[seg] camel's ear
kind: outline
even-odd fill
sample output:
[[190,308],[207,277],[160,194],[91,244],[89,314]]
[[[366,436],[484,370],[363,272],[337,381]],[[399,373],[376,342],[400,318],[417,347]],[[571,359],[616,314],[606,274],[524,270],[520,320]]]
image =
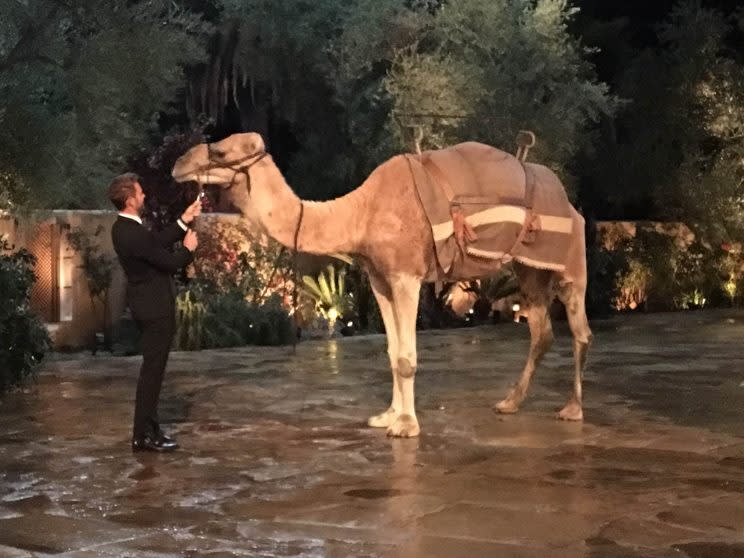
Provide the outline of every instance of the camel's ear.
[[265,144],[263,139],[259,133],[245,133],[243,139],[242,151],[247,155],[254,155],[265,151]]

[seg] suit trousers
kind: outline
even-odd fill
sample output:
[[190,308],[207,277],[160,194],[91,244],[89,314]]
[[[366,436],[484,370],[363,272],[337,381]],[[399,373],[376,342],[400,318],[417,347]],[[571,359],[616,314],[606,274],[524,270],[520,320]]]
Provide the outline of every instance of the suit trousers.
[[137,320],[137,325],[140,330],[143,360],[137,385],[133,433],[135,438],[144,436],[158,426],[158,415],[157,410],[161,388],[170,350],[175,332],[175,315],[144,321]]

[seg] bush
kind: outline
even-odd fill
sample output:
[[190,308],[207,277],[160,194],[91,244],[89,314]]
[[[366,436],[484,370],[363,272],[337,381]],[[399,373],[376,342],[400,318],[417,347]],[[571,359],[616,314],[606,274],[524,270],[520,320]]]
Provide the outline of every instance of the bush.
[[630,263],[622,249],[608,251],[600,248],[596,242],[587,242],[587,276],[586,309],[590,318],[607,318],[616,308],[617,297],[621,294],[617,285],[628,272]]
[[292,343],[294,327],[291,319],[278,297],[272,297],[263,305],[249,303],[240,292],[236,290],[205,296],[204,291],[197,284],[179,294],[178,300],[176,348],[184,350],[191,350],[232,347],[246,345],[284,345]]
[[294,339],[294,327],[291,319],[278,298],[275,297],[270,299],[267,303],[260,306],[251,306],[254,328],[258,330],[252,340],[252,342],[258,345],[284,345],[292,343]]
[[[104,227],[99,225],[93,235],[89,235],[81,228],[76,228],[68,233],[68,241],[71,247],[81,259],[80,267],[85,275],[92,308],[95,314],[95,299],[99,300],[102,305],[100,318],[101,330],[104,335],[104,345],[107,349],[111,349],[111,333],[108,321],[108,302],[109,291],[112,283],[115,260],[112,256],[103,253],[101,246],[94,240],[104,231]],[[94,334],[92,343],[93,353],[96,354],[97,344]]]
[[651,311],[700,308],[712,304],[720,304],[724,300],[723,283],[719,277],[719,268],[713,251],[698,239],[687,243],[681,243],[671,236],[652,230],[640,229],[632,242],[625,243],[612,253],[612,257],[622,257],[625,265],[619,266],[615,279],[615,288],[612,294],[616,308],[620,310],[640,308]]
[[281,345],[293,342],[294,328],[288,312],[293,286],[291,270],[292,255],[274,240],[257,238],[245,222],[227,223],[216,221],[205,223],[200,233],[199,257],[194,263],[194,278],[181,288],[177,301],[177,331],[174,347],[184,350],[193,350],[229,347],[253,344],[262,345]]
[[33,269],[36,259],[25,250],[9,253],[6,239],[0,239],[0,307],[0,375],[0,393],[21,385],[34,374],[50,345],[48,334],[40,318],[32,312],[29,299],[30,290],[35,280]]
[[199,295],[204,293],[199,293],[189,290],[180,292],[176,299],[176,332],[174,338],[174,346],[183,350],[198,350],[203,348],[204,340],[204,324],[207,310],[206,305],[203,301],[205,297]]
[[293,288],[292,275],[292,254],[271,238],[262,239],[255,234],[245,222],[241,221],[237,223],[223,223],[219,222],[207,223],[200,232],[199,256],[194,263],[194,271],[203,288],[212,293],[224,293],[235,290],[245,293],[245,298],[252,303],[261,304],[274,294],[280,295],[286,303],[290,300]]
[[744,257],[742,253],[742,247],[740,243],[725,243],[721,245],[722,254],[717,259],[716,263],[719,273],[720,285],[722,292],[726,297],[729,306],[735,306],[740,298],[743,290],[744,292]]

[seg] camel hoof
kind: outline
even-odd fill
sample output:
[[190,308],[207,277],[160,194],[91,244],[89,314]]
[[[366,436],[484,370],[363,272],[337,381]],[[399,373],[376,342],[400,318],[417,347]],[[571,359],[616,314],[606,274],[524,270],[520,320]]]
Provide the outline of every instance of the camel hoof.
[[583,421],[583,413],[582,406],[578,403],[574,401],[570,401],[558,414],[558,418],[562,420],[573,421]]
[[418,436],[420,432],[420,428],[417,419],[409,415],[400,415],[389,427],[387,430],[387,435],[391,437],[405,437],[405,438]]
[[507,398],[495,405],[494,410],[499,413],[504,414],[513,414],[518,412],[519,408],[518,404],[508,398]]
[[367,422],[368,426],[375,428],[388,428],[395,422],[399,415],[394,409],[390,408],[388,410],[380,414],[370,417]]

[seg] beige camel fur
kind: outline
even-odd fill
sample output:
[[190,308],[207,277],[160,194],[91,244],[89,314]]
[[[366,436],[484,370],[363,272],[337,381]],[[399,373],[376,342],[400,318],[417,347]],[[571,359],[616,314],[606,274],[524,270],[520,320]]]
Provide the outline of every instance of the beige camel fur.
[[[369,426],[387,428],[388,436],[415,437],[420,431],[414,404],[414,381],[417,364],[416,341],[416,319],[421,283],[436,280],[437,270],[432,230],[417,196],[410,169],[403,156],[396,156],[376,168],[360,187],[343,197],[323,203],[303,201],[296,196],[265,149],[261,136],[254,133],[236,134],[216,143],[196,145],[178,159],[172,172],[177,181],[195,180],[203,184],[229,184],[233,202],[246,216],[255,215],[268,234],[286,246],[294,249],[297,232],[297,250],[315,254],[348,253],[361,263],[368,274],[387,332],[388,350],[393,380],[392,402],[386,411],[368,419]],[[503,413],[514,413],[525,398],[532,374],[552,342],[552,329],[547,307],[556,296],[565,304],[574,341],[575,376],[573,393],[558,417],[568,420],[582,420],[582,376],[591,335],[585,312],[586,272],[568,281],[556,271],[537,270],[515,263],[527,311],[531,342],[528,359],[519,381],[494,409]],[[576,213],[581,231],[583,236],[583,219]],[[585,261],[582,244],[580,257]]]

